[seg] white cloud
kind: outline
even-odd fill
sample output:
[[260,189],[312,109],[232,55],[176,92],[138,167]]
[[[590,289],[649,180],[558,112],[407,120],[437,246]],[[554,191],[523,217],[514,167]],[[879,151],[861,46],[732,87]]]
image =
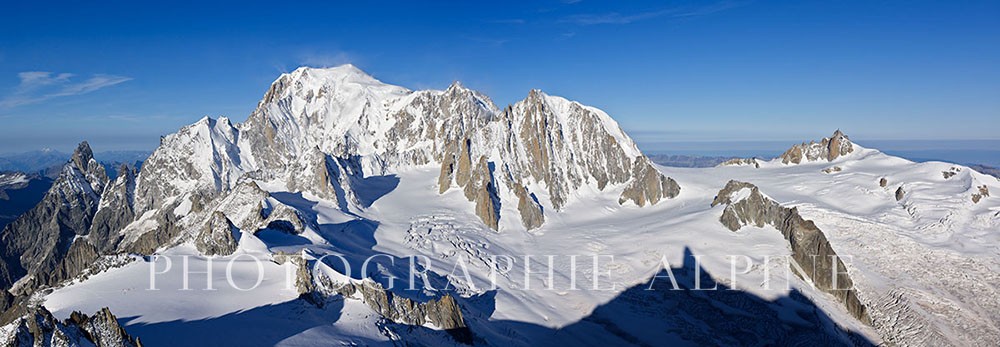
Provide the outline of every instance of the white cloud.
[[629,14],[623,14],[616,12],[593,14],[582,14],[574,15],[563,18],[560,22],[581,25],[616,24],[627,24],[639,21],[660,17],[669,17],[673,18],[703,16],[730,9],[742,5],[738,3],[729,1],[723,1],[714,4],[696,7],[679,7]]
[[104,88],[112,86],[131,80],[133,78],[121,76],[101,74],[96,74],[81,82],[73,82],[74,73],[57,73],[37,71],[26,71],[18,74],[20,81],[14,92],[0,99],[0,108],[11,108],[40,102],[55,98],[86,94]]
[[304,54],[300,60],[300,65],[314,67],[332,67],[352,63],[357,64],[357,58],[345,52],[337,52],[330,54],[331,53],[324,54],[310,53]]

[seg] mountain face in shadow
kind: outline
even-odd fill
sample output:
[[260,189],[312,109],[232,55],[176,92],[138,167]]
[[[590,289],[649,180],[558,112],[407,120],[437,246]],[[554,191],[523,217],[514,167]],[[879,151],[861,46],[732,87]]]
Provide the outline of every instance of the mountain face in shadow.
[[[29,181],[17,187],[6,187],[0,184],[0,229],[17,219],[17,217],[34,207],[41,200],[52,185],[53,180],[47,177],[38,175],[25,175]],[[12,175],[18,173],[0,173],[0,178],[4,175]]]

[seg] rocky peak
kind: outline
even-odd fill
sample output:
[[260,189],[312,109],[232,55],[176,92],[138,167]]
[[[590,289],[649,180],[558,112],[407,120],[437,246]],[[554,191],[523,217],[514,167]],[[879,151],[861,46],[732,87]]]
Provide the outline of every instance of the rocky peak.
[[64,321],[57,320],[48,310],[41,306],[26,308],[24,315],[0,330],[0,344],[7,346],[96,346],[109,347],[113,346],[130,347],[141,347],[142,343],[136,338],[129,335],[108,308],[104,308],[92,316],[88,316],[79,312],[73,312],[70,318]]
[[87,141],[82,141],[74,151],[71,158],[71,163],[82,172],[86,172],[90,165],[90,161],[93,160],[93,153]]
[[64,167],[64,171],[57,180],[57,184],[61,181],[64,185],[68,185],[73,189],[82,190],[99,196],[103,191],[109,180],[105,168],[94,159],[93,153],[87,141],[82,141],[74,151],[69,162]]
[[830,137],[824,138],[819,142],[804,143],[793,146],[780,156],[782,163],[789,164],[789,163],[798,164],[804,161],[809,162],[821,160],[832,161],[840,157],[848,155],[854,151],[854,145],[846,135],[838,129]]
[[6,264],[0,267],[0,289],[10,289],[18,279],[32,276],[22,288],[29,290],[63,279],[58,269],[65,267],[63,263],[71,251],[83,249],[75,246],[79,236],[88,235],[101,200],[109,183],[104,167],[94,160],[92,151],[87,142],[82,142],[67,163],[43,199],[33,208],[5,227],[0,234],[0,257]]
[[253,164],[245,164],[236,143],[241,134],[225,117],[218,120],[205,117],[195,123],[184,127],[176,133],[163,137],[160,145],[144,163],[136,181],[135,202],[137,214],[164,207],[169,204],[182,202],[179,196],[186,194],[205,196],[211,196],[234,187],[238,180]]

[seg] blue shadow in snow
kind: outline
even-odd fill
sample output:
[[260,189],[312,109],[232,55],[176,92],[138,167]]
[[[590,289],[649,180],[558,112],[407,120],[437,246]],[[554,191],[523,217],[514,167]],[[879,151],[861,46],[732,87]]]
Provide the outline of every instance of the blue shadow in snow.
[[[137,336],[145,346],[273,346],[291,337],[312,329],[331,325],[340,319],[344,300],[330,300],[321,308],[300,299],[296,299],[288,302],[263,306],[210,318],[186,321],[181,320],[153,323],[129,323],[139,317],[120,317],[119,322],[133,336]],[[365,345],[379,342],[359,338],[355,343]]]
[[[666,270],[662,270],[645,283],[627,289],[607,303],[596,307],[592,313],[577,322],[561,328],[552,328],[525,322],[489,319],[495,307],[495,291],[471,298],[457,298],[476,344],[513,344],[555,346],[692,346],[717,345],[740,346],[874,346],[874,343],[859,333],[842,328],[821,308],[796,289],[771,301],[745,291],[735,290],[713,280],[703,268],[699,268],[701,288],[718,287],[714,290],[695,290],[696,263],[690,249],[685,249],[684,265],[671,269],[680,290],[674,290]],[[433,331],[420,327],[400,326],[395,331],[400,332],[403,339],[422,340],[433,336]]]

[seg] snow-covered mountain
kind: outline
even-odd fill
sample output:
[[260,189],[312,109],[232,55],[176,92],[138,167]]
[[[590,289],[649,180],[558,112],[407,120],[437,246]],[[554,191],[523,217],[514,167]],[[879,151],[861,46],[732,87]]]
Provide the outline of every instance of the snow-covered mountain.
[[[166,137],[137,173],[127,167],[112,181],[94,161],[87,145],[81,145],[44,201],[3,231],[1,318],[0,341],[10,336],[31,306],[44,305],[57,319],[110,307],[129,334],[150,345],[304,345],[355,344],[594,345],[813,344],[994,345],[1000,342],[1000,297],[993,286],[1000,268],[1000,201],[989,194],[1000,190],[1000,181],[963,166],[937,162],[915,163],[857,145],[840,131],[818,142],[796,145],[775,160],[735,160],[713,168],[667,168],[654,165],[605,112],[533,89],[524,100],[499,109],[487,96],[456,83],[445,90],[413,91],[381,82],[350,65],[325,69],[301,68],[277,78],[246,122],[205,118]],[[179,268],[218,273],[215,277],[187,276]],[[261,279],[252,291],[234,285],[251,284]]]
[[[233,188],[241,178],[248,177],[290,191],[302,191],[327,200],[336,201],[343,209],[364,208],[366,198],[355,191],[363,177],[391,175],[408,168],[433,164],[442,167],[438,183],[442,193],[453,187],[462,188],[467,199],[476,203],[476,212],[489,227],[536,228],[544,222],[544,207],[558,212],[570,199],[581,198],[581,187],[619,190],[622,203],[627,201],[642,206],[678,195],[678,184],[657,172],[632,141],[609,116],[602,111],[534,90],[526,99],[501,111],[485,96],[455,83],[444,91],[411,91],[382,83],[350,65],[327,69],[301,68],[276,80],[245,124],[234,125],[227,119],[205,119],[163,139],[163,143],[146,162],[137,184],[137,213],[184,209]],[[504,204],[516,205],[518,213],[509,216],[501,211]]]

